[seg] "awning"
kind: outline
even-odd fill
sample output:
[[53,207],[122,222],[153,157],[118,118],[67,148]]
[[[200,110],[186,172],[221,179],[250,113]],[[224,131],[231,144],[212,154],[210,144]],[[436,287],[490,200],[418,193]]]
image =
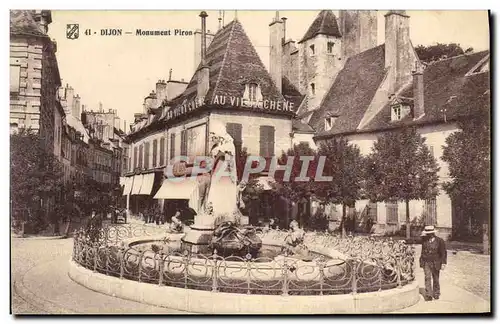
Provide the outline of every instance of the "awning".
[[130,195],[131,190],[133,186],[134,178],[134,177],[130,176],[132,177],[127,177],[125,178],[125,182],[124,186],[123,195]]
[[198,185],[196,178],[185,178],[181,180],[177,179],[174,180],[164,179],[162,185],[154,197],[156,199],[190,199],[197,198],[199,194],[197,189]]
[[142,195],[150,195],[152,191],[153,186],[155,177],[155,175],[154,173],[151,173],[143,175],[142,186],[141,186],[139,194]]
[[124,186],[127,178],[125,177],[120,177],[119,182],[120,186]]
[[140,191],[142,185],[143,179],[143,175],[136,175],[135,177],[134,175],[134,180],[132,188],[131,195],[138,195]]

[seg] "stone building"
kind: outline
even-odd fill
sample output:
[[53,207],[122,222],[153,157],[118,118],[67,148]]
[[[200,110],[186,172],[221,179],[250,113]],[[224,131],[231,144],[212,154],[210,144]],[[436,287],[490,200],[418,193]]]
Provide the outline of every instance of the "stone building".
[[10,10],[10,123],[12,132],[19,128],[31,128],[40,134],[48,151],[53,151],[56,155],[60,155],[61,135],[63,114],[59,111],[56,94],[61,82],[56,56],[57,46],[47,35],[48,27],[52,20],[50,10]]
[[[489,51],[468,54],[447,58],[427,65],[419,61],[410,39],[409,15],[403,10],[391,10],[385,16],[385,43],[376,45],[377,31],[377,15],[375,11],[340,11],[338,21],[330,11],[322,11],[310,27],[296,52],[288,50],[293,42],[284,42],[283,75],[297,85],[301,93],[306,96],[298,113],[299,119],[313,129],[314,145],[335,137],[344,137],[361,148],[362,154],[369,154],[374,143],[382,132],[400,127],[417,126],[440,167],[440,184],[448,180],[448,166],[441,159],[446,138],[458,129],[457,120],[474,113],[474,109],[490,109],[490,94]],[[448,236],[453,225],[453,205],[446,193],[441,189],[437,198],[425,201],[411,201],[410,206],[411,219],[416,219],[437,226],[444,237]],[[361,199],[354,207],[360,216],[360,222],[370,216],[376,223],[376,232],[396,231],[405,221],[404,203],[393,202],[375,203]],[[315,75],[314,68],[328,61],[328,55],[337,56],[338,65],[326,63],[327,68],[318,69]],[[307,92],[301,82],[307,84],[316,86],[316,93],[321,99],[314,98],[311,88]],[[333,206],[330,213],[335,220],[339,219],[341,211]],[[300,60],[300,53],[308,53],[309,58]],[[333,49],[338,45],[332,54],[328,42],[334,42]],[[310,44],[312,38],[315,44]]]

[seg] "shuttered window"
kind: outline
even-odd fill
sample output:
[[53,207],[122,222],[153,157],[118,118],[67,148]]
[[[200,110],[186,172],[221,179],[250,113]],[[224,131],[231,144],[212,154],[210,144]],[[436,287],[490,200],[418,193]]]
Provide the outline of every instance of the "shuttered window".
[[153,144],[152,161],[152,167],[155,168],[157,167],[157,160],[158,142],[156,138],[154,141],[153,139]]
[[163,136],[160,140],[160,152],[159,165],[162,166],[165,164],[165,139]]
[[235,147],[235,152],[236,156],[239,156],[241,152],[242,144],[242,124],[236,123],[227,123],[226,126],[226,130],[227,132],[233,139]]
[[275,134],[275,128],[272,126],[260,126],[260,156],[265,157],[265,158],[274,156]]
[[390,202],[386,202],[386,212],[387,224],[398,224],[398,203],[395,201],[388,201]]
[[172,133],[170,137],[170,153],[169,160],[172,160],[175,156],[175,133]]
[[188,131],[185,130],[181,131],[181,153],[180,151],[181,156],[187,156],[187,132]]
[[373,222],[377,223],[377,203],[375,202],[369,202],[367,206],[367,216],[372,219]]
[[146,144],[145,142],[144,153],[144,169],[149,169],[150,165],[149,163],[150,161],[150,144],[148,141]]
[[425,200],[424,205],[424,221],[425,225],[436,225],[437,223],[437,211],[436,198],[431,198],[433,199],[429,199]]
[[141,144],[139,148],[139,157],[138,168],[141,169],[143,168],[143,144]]
[[138,166],[138,147],[135,147],[134,150],[133,165],[133,169],[132,171],[136,169]]

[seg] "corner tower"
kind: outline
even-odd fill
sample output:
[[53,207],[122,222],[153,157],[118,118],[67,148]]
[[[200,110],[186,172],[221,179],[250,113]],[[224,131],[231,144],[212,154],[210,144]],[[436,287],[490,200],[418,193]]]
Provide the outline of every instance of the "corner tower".
[[343,66],[342,47],[342,35],[340,31],[337,19],[331,10],[323,10],[318,15],[309,28],[302,39],[298,42],[299,48],[299,91],[303,94],[307,95],[307,110],[313,110],[319,107],[321,101],[329,89],[332,83]]

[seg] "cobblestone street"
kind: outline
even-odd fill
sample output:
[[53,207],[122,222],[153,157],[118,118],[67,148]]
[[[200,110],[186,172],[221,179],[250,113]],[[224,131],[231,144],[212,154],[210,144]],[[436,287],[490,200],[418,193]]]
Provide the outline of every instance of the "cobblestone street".
[[[164,308],[151,306],[120,299],[94,292],[73,282],[67,275],[68,263],[72,249],[72,239],[58,239],[12,238],[12,285],[13,289],[12,310],[14,314],[52,314],[77,313],[94,314],[103,313],[156,314],[180,314],[183,312]],[[442,273],[442,297],[439,301],[427,302],[422,301],[411,307],[396,313],[457,312],[486,312],[489,308],[489,296],[490,292],[489,281],[490,270],[489,265],[490,257],[461,251],[456,254],[449,251],[448,266]],[[423,287],[423,271],[418,267],[417,276],[420,287]],[[418,247],[417,256],[420,252]]]

